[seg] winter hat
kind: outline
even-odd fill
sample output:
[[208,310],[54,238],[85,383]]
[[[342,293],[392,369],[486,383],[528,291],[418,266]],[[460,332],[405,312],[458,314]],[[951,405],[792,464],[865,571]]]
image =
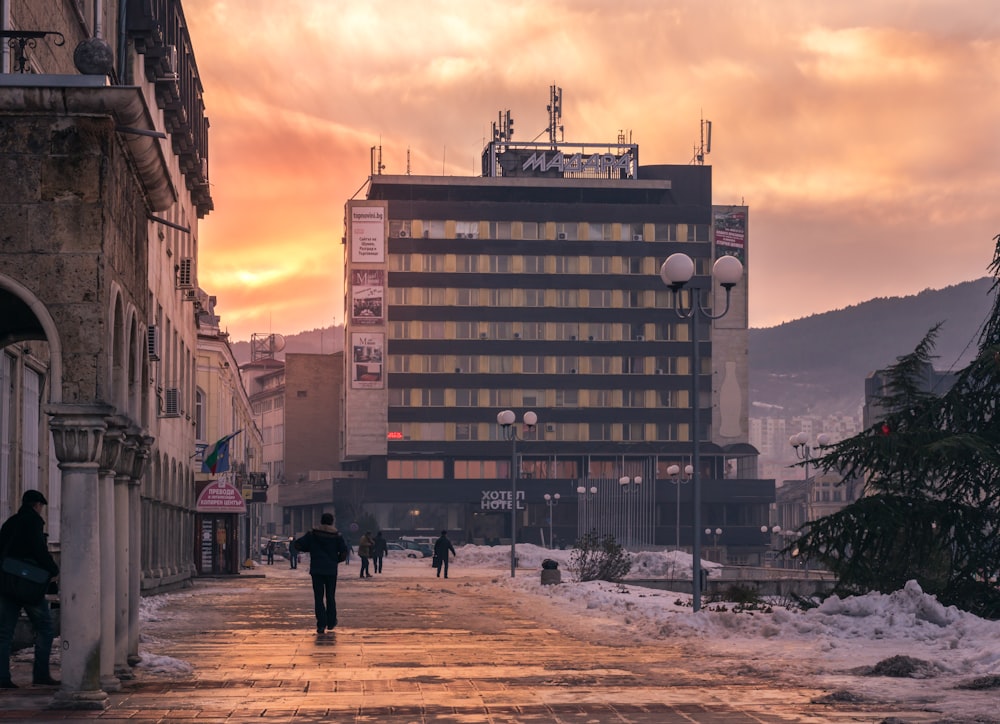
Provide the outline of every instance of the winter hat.
[[22,505],[32,505],[39,503],[47,506],[47,501],[41,492],[32,489],[25,491],[22,497]]

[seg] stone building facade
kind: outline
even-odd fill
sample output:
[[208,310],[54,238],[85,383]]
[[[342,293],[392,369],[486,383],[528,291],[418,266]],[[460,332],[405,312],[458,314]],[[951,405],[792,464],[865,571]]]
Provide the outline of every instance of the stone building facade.
[[0,65],[0,349],[14,375],[30,368],[40,379],[35,408],[5,420],[0,435],[18,450],[4,459],[2,486],[7,505],[18,499],[27,480],[35,481],[52,503],[48,511],[52,545],[60,559],[61,687],[54,706],[66,708],[101,708],[138,658],[140,593],[183,585],[192,577],[194,428],[197,284],[197,221],[213,209],[208,189],[207,127],[201,84],[179,0],[115,1],[1,0],[0,21],[4,42]]

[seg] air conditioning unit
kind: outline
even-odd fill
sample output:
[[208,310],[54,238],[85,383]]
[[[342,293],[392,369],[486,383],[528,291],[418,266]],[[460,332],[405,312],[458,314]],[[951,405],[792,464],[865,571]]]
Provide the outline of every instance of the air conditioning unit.
[[655,370],[655,374],[660,375],[662,375],[664,372],[662,368],[656,368]]
[[193,273],[194,269],[194,259],[189,257],[187,258],[181,258],[175,268],[176,272],[176,289],[192,289],[194,285]]
[[557,235],[557,239],[562,240],[566,240],[567,236],[566,232],[558,232]]
[[407,238],[409,235],[408,231],[404,229],[401,229],[398,233],[398,237],[401,238]]
[[457,234],[456,232],[456,238],[460,239],[464,239],[466,235],[462,232],[458,232]]
[[480,333],[479,337],[480,337],[481,340],[484,340],[488,338],[488,337],[487,333]]
[[457,374],[462,372],[462,368],[458,367],[455,367],[457,368],[454,368],[454,372]]
[[514,333],[513,334],[513,338],[516,339],[521,339],[521,334],[517,332],[516,332]]
[[545,431],[547,432],[554,433],[556,429],[555,425],[551,423],[549,423],[545,425]]
[[589,335],[591,336],[588,336],[588,341],[594,341],[594,339],[595,339],[593,335]]
[[571,370],[570,368],[570,373],[573,374],[577,374],[577,370],[576,368],[572,368]]
[[645,341],[645,339],[644,335],[635,335],[634,338],[635,341]]
[[424,230],[423,233],[423,238],[430,238],[430,231],[428,230]]
[[182,291],[182,301],[188,301],[193,302],[197,300],[197,290],[193,289],[186,289]]
[[569,337],[570,341],[575,341],[577,340],[577,336],[576,335],[572,335]]
[[151,361],[158,361],[161,359],[160,354],[160,329],[155,325],[150,325],[147,330],[147,352],[148,356]]
[[641,234],[633,234],[632,239],[634,241],[642,241],[643,239],[643,235]]
[[178,388],[168,388],[164,390],[164,400],[163,417],[180,417],[180,396]]

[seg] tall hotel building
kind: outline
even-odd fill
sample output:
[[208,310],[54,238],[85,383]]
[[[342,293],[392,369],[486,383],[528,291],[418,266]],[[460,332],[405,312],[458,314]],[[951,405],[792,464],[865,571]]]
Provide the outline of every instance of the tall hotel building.
[[[670,254],[683,251],[696,261],[696,281],[709,289],[711,264],[722,254],[736,254],[749,272],[746,207],[713,207],[710,165],[639,165],[637,144],[517,143],[501,139],[484,149],[482,177],[372,175],[366,199],[348,201],[345,210],[346,333],[342,441],[344,468],[367,471],[367,482],[354,503],[391,535],[449,530],[454,540],[509,543],[512,505],[517,507],[518,542],[570,542],[589,529],[610,534],[632,546],[692,546],[691,485],[670,478],[668,468],[692,463],[692,345],[689,322],[675,314],[671,293],[658,276],[661,263]],[[764,544],[760,531],[774,497],[774,481],[756,479],[756,449],[749,445],[747,382],[747,273],[733,292],[730,313],[714,323],[701,322],[699,393],[704,526],[725,531],[715,540],[731,560],[756,561]],[[496,415],[507,408],[517,413],[517,443],[505,438]],[[718,286],[702,295],[702,304],[721,312],[726,298]],[[526,411],[538,414],[533,429],[521,424]],[[516,501],[512,488],[512,459],[516,459]]]

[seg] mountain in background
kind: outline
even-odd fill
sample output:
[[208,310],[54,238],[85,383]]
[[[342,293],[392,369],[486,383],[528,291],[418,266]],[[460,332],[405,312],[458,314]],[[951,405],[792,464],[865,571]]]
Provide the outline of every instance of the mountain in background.
[[980,331],[992,308],[991,278],[986,277],[937,290],[927,290],[912,296],[875,299],[845,308],[811,316],[769,328],[751,329],[749,340],[750,417],[774,416],[789,419],[794,416],[857,415],[864,401],[864,381],[867,376],[894,363],[898,357],[910,353],[933,326],[942,322],[935,345],[933,365],[938,370],[960,370],[977,354]]
[[[749,336],[750,417],[774,416],[789,419],[798,415],[858,415],[864,400],[864,379],[871,373],[894,363],[897,358],[912,351],[930,328],[940,322],[934,365],[939,370],[958,370],[969,363],[978,350],[979,333],[992,307],[991,278],[987,277],[937,290],[927,290],[912,296],[875,299],[841,309],[799,319],[770,328],[751,328]],[[344,332],[342,325],[285,336],[284,350],[276,355],[282,360],[285,353],[331,353],[343,350]],[[240,364],[250,361],[250,341],[232,342],[233,353]]]

